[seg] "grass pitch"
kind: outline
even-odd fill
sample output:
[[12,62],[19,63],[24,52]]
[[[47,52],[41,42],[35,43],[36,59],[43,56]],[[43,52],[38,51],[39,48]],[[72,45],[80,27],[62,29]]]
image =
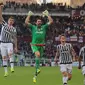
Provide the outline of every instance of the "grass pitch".
[[[5,78],[3,75],[4,75],[4,68],[1,67],[0,70],[0,85],[63,85],[62,82],[62,76],[59,68],[57,67],[41,67],[41,72],[38,77],[37,79],[37,83],[33,83],[32,81],[35,70],[35,68],[33,67],[15,67],[15,73],[11,73],[10,70],[11,69],[7,69],[9,70],[9,76]],[[72,71],[73,76],[72,80],[68,82],[68,85],[84,85],[83,82],[83,76],[80,69],[79,71],[77,68],[73,68],[73,73]]]

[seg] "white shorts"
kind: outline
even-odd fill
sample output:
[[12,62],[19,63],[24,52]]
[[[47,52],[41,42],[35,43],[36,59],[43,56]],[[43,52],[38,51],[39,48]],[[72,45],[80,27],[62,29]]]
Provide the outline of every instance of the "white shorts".
[[85,66],[83,66],[82,69],[82,74],[85,75]]
[[63,72],[67,72],[71,74],[72,74],[72,64],[60,64],[60,71]]
[[13,54],[13,44],[11,43],[1,43],[1,53],[2,57],[7,56],[9,55],[7,54]]

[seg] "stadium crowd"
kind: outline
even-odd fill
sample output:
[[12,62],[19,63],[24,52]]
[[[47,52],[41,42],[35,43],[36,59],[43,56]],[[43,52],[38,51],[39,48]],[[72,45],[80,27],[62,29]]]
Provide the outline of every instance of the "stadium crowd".
[[[54,21],[53,23],[49,28],[47,32],[46,43],[46,47],[44,56],[46,56],[50,58],[50,57],[54,57],[55,55],[56,50],[56,46],[58,42],[54,39],[57,37],[61,34],[63,33],[66,34],[67,37],[74,36],[85,36],[85,17],[78,16],[76,17],[70,17],[72,16],[68,17],[70,16],[66,17],[64,16],[62,17],[52,16],[52,17]],[[31,37],[31,31],[29,28],[28,30],[24,23],[25,21],[26,16],[13,15],[15,16],[13,16],[15,19],[15,24],[14,24],[17,30],[18,38],[18,46],[19,50],[25,54],[25,55],[31,57],[29,56],[33,57],[32,52],[30,47]],[[57,4],[56,5],[51,3],[45,4],[40,4],[42,5],[36,4],[28,4],[22,3],[24,4],[18,3],[17,4],[14,0],[13,2],[7,1],[5,6],[4,7],[3,11],[4,11],[5,13],[6,9],[10,9],[11,11],[11,8],[13,12],[13,10],[16,11],[18,9],[22,9],[28,11],[30,10],[35,11],[35,10],[40,12],[41,11],[45,10],[46,8],[49,11],[53,11],[60,10],[65,12],[65,10],[68,11],[72,8],[71,7],[61,4],[63,3]],[[32,16],[31,19],[31,23],[33,23],[34,24],[37,17],[40,17],[38,16]],[[7,22],[7,20],[9,16],[5,15],[4,14],[4,18]],[[42,18],[43,22],[44,24],[47,20],[47,18],[43,18],[45,19]],[[76,45],[74,47],[79,49],[80,47],[79,45],[79,48],[77,44],[78,44],[77,42]],[[85,8],[85,4],[81,7]],[[79,50],[75,51],[78,53]]]
[[[70,17],[53,17],[55,16],[51,17],[55,20],[54,21],[53,23],[49,28],[47,32],[46,42],[47,40],[46,45],[45,54],[43,55],[50,57],[48,58],[53,57],[55,56],[56,48],[57,43],[59,43],[54,39],[57,37],[61,34],[63,33],[66,34],[67,37],[74,36],[85,36],[85,22],[84,17],[74,17],[76,18]],[[18,38],[18,44],[19,44],[18,46],[20,51],[24,51],[25,54],[28,55],[32,56],[33,58],[30,46],[31,38],[31,31],[29,28],[28,30],[24,23],[26,16],[14,16],[15,20],[15,26],[17,30]],[[36,19],[38,16],[34,17],[31,17],[31,21],[34,25]],[[7,16],[4,15],[4,19],[7,20]],[[45,20],[43,20],[44,23],[48,20],[45,18]],[[74,46],[76,49],[77,44],[76,46]]]
[[[30,10],[34,12],[39,12],[47,9],[49,12],[56,12],[57,11],[59,12],[59,11],[62,11],[62,12],[69,12],[71,10],[75,8],[72,8],[72,7],[65,4],[63,5],[63,3],[56,3],[56,4],[53,4],[53,3],[47,3],[47,4],[42,3],[41,5],[36,3],[31,3],[30,5],[29,3],[20,3],[20,2],[16,2],[16,1],[6,1],[6,3],[4,7],[4,11],[8,11],[8,10],[12,12],[16,11],[16,12],[22,12],[23,9],[23,12],[28,12]],[[81,7],[81,6],[78,6],[76,9],[85,9],[85,4],[83,4],[83,6]],[[10,9],[10,10],[9,10]]]
[[62,3],[56,4],[49,3],[45,4],[42,4],[40,5],[36,3],[37,4],[34,3],[30,4],[26,3],[22,3],[22,4],[18,2],[13,1],[11,2],[12,1],[7,1],[5,7],[4,5],[4,9],[5,11],[8,7],[9,8],[15,11],[18,9],[23,9],[29,11],[27,10],[38,11],[42,11],[46,9],[50,11],[54,11],[59,10],[65,11],[66,10],[67,12],[67,8],[70,9],[70,6],[66,6],[66,3],[64,6]]

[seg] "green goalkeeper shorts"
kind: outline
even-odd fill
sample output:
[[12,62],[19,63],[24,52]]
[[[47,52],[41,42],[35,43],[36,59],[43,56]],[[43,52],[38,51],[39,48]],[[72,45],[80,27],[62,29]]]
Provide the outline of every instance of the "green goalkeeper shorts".
[[40,53],[41,58],[43,55],[44,50],[44,46],[31,46],[33,53],[37,52],[38,50]]

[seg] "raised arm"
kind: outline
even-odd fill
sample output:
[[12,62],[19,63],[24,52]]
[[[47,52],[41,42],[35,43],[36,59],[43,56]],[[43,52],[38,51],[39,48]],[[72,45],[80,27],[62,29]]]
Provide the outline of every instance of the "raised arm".
[[49,24],[52,24],[53,22],[53,20],[51,16],[48,16]]
[[43,13],[43,16],[47,16],[49,21],[49,23],[48,21],[49,25],[53,23],[53,20],[51,16],[50,16],[48,11],[46,9]]
[[25,20],[25,24],[28,25],[30,24],[30,18],[33,14],[33,12],[29,11],[28,14],[27,18]]
[[28,25],[29,25],[30,21],[30,16],[26,16],[28,17],[25,19],[25,24]]

